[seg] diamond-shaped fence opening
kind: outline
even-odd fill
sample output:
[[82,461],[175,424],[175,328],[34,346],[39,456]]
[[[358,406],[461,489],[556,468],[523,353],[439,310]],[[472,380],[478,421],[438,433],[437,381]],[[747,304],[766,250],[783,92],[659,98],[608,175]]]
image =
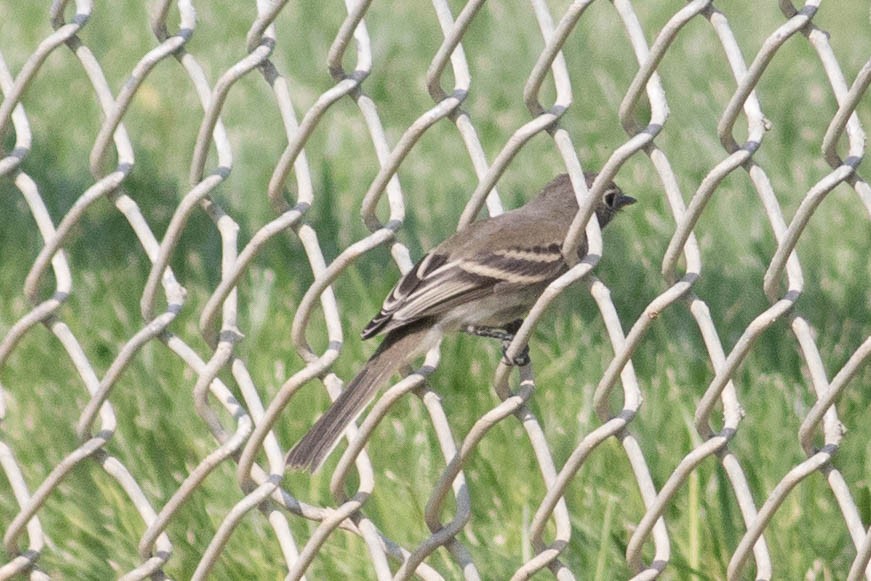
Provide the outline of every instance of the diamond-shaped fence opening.
[[[540,578],[871,578],[871,438],[867,360],[871,354],[871,190],[861,175],[871,79],[871,19],[863,2],[543,2],[259,2],[221,6],[189,1],[24,3],[1,0],[0,9],[0,465],[1,577],[158,578]],[[393,284],[425,250],[475,218],[519,206],[558,173],[568,173],[582,207],[565,246],[576,245],[586,223],[590,253],[543,293],[507,354],[531,344],[532,366],[506,366],[494,341],[449,337],[414,371],[385,390],[316,475],[285,471],[284,455],[373,351],[356,336]],[[611,178],[640,201],[604,234],[588,220]],[[589,189],[583,171],[600,172]]]

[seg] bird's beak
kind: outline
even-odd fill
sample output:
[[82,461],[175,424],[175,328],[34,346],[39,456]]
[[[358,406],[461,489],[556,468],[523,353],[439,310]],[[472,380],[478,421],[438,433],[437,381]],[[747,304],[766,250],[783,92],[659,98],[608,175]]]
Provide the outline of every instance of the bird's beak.
[[620,196],[618,203],[618,209],[630,205],[634,204],[638,201],[635,198],[624,194]]

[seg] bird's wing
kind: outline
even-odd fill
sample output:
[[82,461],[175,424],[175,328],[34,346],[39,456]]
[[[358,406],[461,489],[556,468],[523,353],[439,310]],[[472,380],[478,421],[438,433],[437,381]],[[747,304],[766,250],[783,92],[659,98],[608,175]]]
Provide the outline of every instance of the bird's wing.
[[386,299],[380,312],[362,332],[362,338],[368,338],[381,332],[403,326],[420,319],[439,315],[459,305],[465,304],[492,293],[509,292],[513,289],[549,282],[567,269],[558,243],[527,248],[511,247],[492,250],[471,256],[455,256],[434,252],[427,255],[400,280]]

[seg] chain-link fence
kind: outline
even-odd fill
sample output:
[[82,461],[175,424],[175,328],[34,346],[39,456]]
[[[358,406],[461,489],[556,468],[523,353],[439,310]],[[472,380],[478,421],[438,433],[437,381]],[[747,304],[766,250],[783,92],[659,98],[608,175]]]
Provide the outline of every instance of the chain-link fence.
[[[3,2],[0,6],[2,303],[0,314],[0,510],[5,558],[0,577],[186,577],[391,578],[724,578],[871,578],[868,358],[871,350],[870,188],[860,175],[871,72],[869,7],[853,2],[638,3],[627,0],[511,3],[308,3],[267,2],[220,7],[187,0],[139,3]],[[318,475],[285,474],[284,454],[331,399],[371,352],[355,336],[412,258],[479,214],[517,205],[559,172],[568,172],[582,200],[574,243],[610,178],[639,200],[604,237],[588,224],[590,255],[547,289],[508,353],[530,340],[534,364],[515,372],[484,339],[452,338],[419,369],[385,391]],[[586,192],[582,171],[596,169],[601,178]]]

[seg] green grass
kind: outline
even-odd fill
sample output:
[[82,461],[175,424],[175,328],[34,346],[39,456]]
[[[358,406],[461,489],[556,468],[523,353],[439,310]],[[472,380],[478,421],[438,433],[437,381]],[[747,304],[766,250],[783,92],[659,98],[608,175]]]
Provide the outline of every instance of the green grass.
[[[127,465],[154,506],[161,507],[215,443],[192,406],[193,374],[161,343],[142,348],[111,394],[119,428],[106,450]],[[833,377],[871,329],[868,217],[853,191],[841,185],[818,209],[798,247],[806,286],[797,309],[812,325],[829,377]],[[100,376],[141,324],[138,302],[150,264],[123,217],[105,199],[94,204],[67,244],[75,292],[60,311]],[[778,322],[760,338],[734,378],[746,416],[733,443],[759,507],[783,475],[803,458],[796,431],[814,399],[796,341],[786,322]],[[31,329],[0,369],[6,407],[0,438],[10,445],[32,492],[76,444],[75,425],[87,393],[62,347],[45,327]],[[639,439],[656,486],[661,487],[683,456],[700,442],[692,426],[693,411],[714,374],[699,333],[683,303],[662,312],[632,359],[646,400],[630,431]],[[530,405],[542,422],[558,466],[599,422],[591,408],[593,391],[612,354],[594,302],[580,284],[558,300],[538,328],[531,347],[539,387]],[[767,304],[761,281],[776,244],[747,175],[738,170],[722,184],[697,226],[704,271],[694,290],[707,302],[727,351]],[[51,541],[38,566],[57,578],[106,579],[139,565],[136,545],[145,527],[130,502],[96,463],[84,462],[52,494],[38,516]],[[509,578],[528,551],[526,529],[546,489],[520,423],[510,418],[493,428],[465,469],[474,513],[460,538],[487,579]],[[796,36],[776,55],[757,90],[772,127],[755,158],[767,171],[789,220],[805,191],[828,172],[819,145],[836,104],[818,61],[804,39]],[[56,224],[91,182],[86,158],[101,121],[90,87],[71,53],[63,47],[51,55],[24,98],[35,146],[21,168],[35,179]],[[200,117],[199,104],[177,62],[162,62],[145,83],[124,120],[136,149],[136,167],[124,186],[160,237],[187,185],[188,164]],[[697,18],[681,34],[660,67],[672,114],[657,143],[668,155],[687,199],[711,167],[724,158],[715,126],[735,86],[707,22]],[[490,160],[528,116],[519,96],[542,42],[529,8],[494,2],[477,15],[464,44],[474,78],[466,104]],[[574,103],[563,119],[587,168],[599,167],[626,139],[615,112],[637,66],[612,5],[594,2],[565,49],[573,81]],[[246,338],[236,347],[266,401],[302,363],[288,339],[293,314],[312,277],[300,243],[290,235],[273,239],[239,283],[239,326]],[[567,491],[573,538],[561,559],[582,578],[626,578],[625,547],[644,510],[622,449],[613,439],[596,449]],[[421,402],[411,396],[399,403],[377,431],[369,450],[378,471],[376,491],[364,510],[388,536],[411,549],[429,535],[421,513],[443,463]],[[639,154],[622,166],[617,182],[640,201],[607,230],[605,257],[595,272],[609,287],[626,330],[666,285],[658,271],[674,225],[651,162]],[[306,147],[315,183],[316,201],[306,218],[316,228],[328,262],[367,232],[358,216],[359,201],[376,173],[377,161],[354,103],[348,98],[332,107]],[[425,91],[425,70],[441,38],[431,8],[416,3],[374,3],[367,16],[376,66],[363,87],[376,100],[391,144],[432,103]],[[214,197],[240,224],[243,244],[273,215],[264,193],[285,141],[267,83],[255,72],[231,91],[223,117],[234,148],[234,172]],[[745,526],[720,465],[709,458],[678,493],[666,513],[672,553],[668,579],[721,579]],[[452,230],[475,177],[455,128],[445,120],[428,132],[398,170],[407,201],[407,224],[398,235],[416,258]],[[766,534],[777,578],[845,577],[854,553],[842,517],[822,475],[816,474],[791,493]],[[332,84],[324,63],[342,9],[288,4],[280,18],[274,61],[288,77],[299,116]],[[444,341],[441,366],[432,379],[459,438],[497,401],[487,386],[499,355],[497,345],[463,336]],[[42,242],[19,192],[8,177],[0,180],[0,336],[30,309],[20,289]],[[188,578],[228,510],[241,498],[232,464],[224,462],[208,479],[167,528],[175,551],[165,571],[174,578]],[[398,276],[384,248],[363,257],[334,284],[347,338],[334,372],[349,379],[374,347],[355,338]],[[207,217],[196,211],[171,264],[190,294],[172,330],[205,356],[209,352],[196,327],[197,316],[220,277],[220,239]],[[153,47],[144,10],[133,2],[108,10],[100,4],[81,37],[95,52],[116,92],[141,54]],[[835,463],[847,479],[866,525],[871,521],[869,371],[866,367],[837,404],[841,422],[849,429]],[[203,65],[211,81],[245,55],[245,36],[254,6],[232,4],[218,10],[198,4],[199,26],[188,48]],[[283,578],[284,569],[272,529],[256,512],[235,531],[214,572],[216,578]],[[867,5],[853,1],[823,7],[815,21],[827,31],[849,84],[871,52]],[[40,4],[0,3],[0,51],[14,73],[51,29]],[[522,151],[498,185],[507,206],[518,205],[562,167],[552,141],[539,135]],[[311,578],[371,578],[364,543],[351,534],[334,533],[311,569]],[[774,6],[723,6],[748,60],[782,19]],[[276,429],[283,445],[289,446],[328,403],[322,388],[312,383],[292,402]],[[334,457],[318,477],[287,476],[287,488],[309,502],[330,503],[328,476]],[[645,31],[658,30],[683,3],[636,3]],[[4,530],[19,511],[7,482],[0,477],[0,521]],[[427,561],[451,579],[462,573],[443,549]],[[301,544],[316,525],[293,517],[291,524]],[[321,350],[325,332],[312,328],[310,340]],[[871,120],[866,106],[858,112],[866,128]]]

